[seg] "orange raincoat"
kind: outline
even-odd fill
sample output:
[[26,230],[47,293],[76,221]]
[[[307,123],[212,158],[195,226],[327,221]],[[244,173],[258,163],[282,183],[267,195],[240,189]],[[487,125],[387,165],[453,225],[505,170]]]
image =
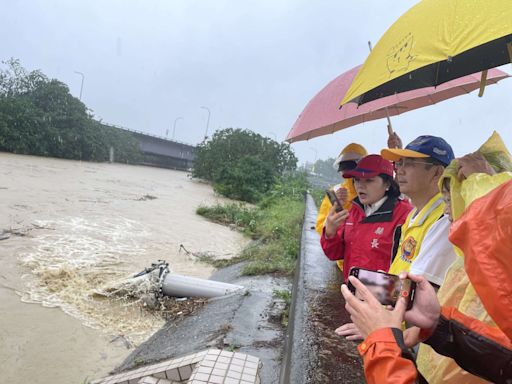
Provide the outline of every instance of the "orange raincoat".
[[[472,202],[463,214],[452,226],[449,240],[465,254],[465,269],[485,308],[497,326],[490,325],[463,314],[453,307],[443,307],[439,323],[433,334],[425,341],[439,353],[451,357],[466,371],[490,381],[500,383],[512,378],[512,320],[510,313],[512,305],[512,179]],[[401,331],[384,327],[372,333],[358,348],[364,359],[365,374],[368,383],[414,383],[418,378],[418,373],[404,345]]]

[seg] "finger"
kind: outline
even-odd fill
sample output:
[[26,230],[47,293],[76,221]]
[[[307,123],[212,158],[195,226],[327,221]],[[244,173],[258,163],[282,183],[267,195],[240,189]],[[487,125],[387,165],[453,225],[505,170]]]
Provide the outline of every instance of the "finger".
[[461,180],[465,178],[464,173],[462,167],[460,167],[457,172],[457,177],[460,181]]
[[354,334],[354,332],[350,330],[340,330],[338,328],[335,332],[337,335],[342,336],[346,336],[344,337],[350,336]]
[[354,332],[357,332],[357,329],[353,323],[347,323],[339,327],[335,330],[335,333],[339,335],[343,335],[354,334]]
[[427,280],[426,280],[424,276],[412,274],[410,273],[406,273],[406,278],[408,278],[414,282],[418,284],[422,284],[426,283],[429,284]]
[[[337,218],[343,218],[345,216],[345,212],[347,211],[344,210],[342,210],[338,212],[335,212]],[[337,203],[336,204],[337,206]]]
[[361,305],[361,301],[353,295],[346,284],[342,284],[341,288],[341,292],[346,302],[345,308],[351,313],[355,312],[359,307]]
[[407,308],[408,298],[401,296],[397,301],[395,307],[393,311],[402,321],[405,313]]
[[349,276],[349,280],[351,283],[356,289],[359,295],[362,299],[362,300],[367,302],[371,304],[378,304],[380,307],[380,304],[373,294],[369,291],[365,285],[358,279],[353,276]]
[[362,340],[364,339],[362,335],[358,334],[354,335],[351,335],[346,337],[347,340],[355,341],[356,340]]
[[349,212],[348,211],[344,209],[344,210],[340,212],[340,213],[344,214],[342,215],[343,219],[345,219],[349,216]]

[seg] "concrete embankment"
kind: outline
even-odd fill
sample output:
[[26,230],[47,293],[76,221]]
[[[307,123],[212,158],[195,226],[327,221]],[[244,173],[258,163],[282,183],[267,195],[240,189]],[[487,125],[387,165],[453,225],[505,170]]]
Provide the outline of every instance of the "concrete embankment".
[[[240,276],[243,263],[216,272],[211,279],[244,286],[247,293],[212,300],[196,315],[185,318],[178,323],[169,323],[133,352],[116,371],[121,371],[141,365],[181,356],[213,347],[237,351],[258,357],[263,363],[260,373],[261,382],[266,384],[283,383],[364,383],[362,365],[356,349],[356,344],[334,334],[334,328],[350,320],[344,309],[344,303],[339,290],[341,275],[333,262],[326,259],[320,247],[318,235],[313,228],[318,209],[309,195],[306,200],[306,208],[301,243],[301,251],[293,283],[287,278],[271,276]],[[288,329],[284,330],[278,320],[276,308],[279,304],[274,297],[275,290],[293,290],[293,297]]]
[[326,258],[320,246],[319,235],[314,229],[317,213],[317,207],[309,194],[306,199],[306,208],[301,243],[301,251],[296,270],[293,286],[293,300],[290,312],[290,321],[281,378],[281,384],[322,383],[364,383],[362,364],[354,343],[336,335],[334,329],[350,320],[344,308],[344,300],[340,293],[341,273],[334,263]]

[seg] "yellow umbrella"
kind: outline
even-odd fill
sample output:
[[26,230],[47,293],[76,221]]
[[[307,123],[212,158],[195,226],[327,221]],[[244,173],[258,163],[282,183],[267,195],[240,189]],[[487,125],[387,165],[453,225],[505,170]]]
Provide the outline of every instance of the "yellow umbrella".
[[[342,105],[354,100],[360,104],[396,93],[431,86],[436,86],[447,81],[473,73],[496,67],[512,61],[512,0],[423,0],[400,17],[386,32],[372,50],[342,101]],[[485,71],[481,78],[485,84]]]

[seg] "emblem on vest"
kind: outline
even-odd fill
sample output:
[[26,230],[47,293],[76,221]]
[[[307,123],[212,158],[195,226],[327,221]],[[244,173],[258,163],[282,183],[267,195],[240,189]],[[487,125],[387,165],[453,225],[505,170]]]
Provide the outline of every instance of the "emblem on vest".
[[417,241],[411,236],[410,236],[404,240],[401,246],[401,259],[406,262],[408,263],[412,263],[412,259],[414,255],[417,243]]
[[375,231],[374,233],[377,235],[382,235],[384,231],[384,227],[378,227]]
[[374,248],[378,248],[379,246],[379,244],[378,239],[374,238],[376,239],[372,239],[371,246],[372,250]]

